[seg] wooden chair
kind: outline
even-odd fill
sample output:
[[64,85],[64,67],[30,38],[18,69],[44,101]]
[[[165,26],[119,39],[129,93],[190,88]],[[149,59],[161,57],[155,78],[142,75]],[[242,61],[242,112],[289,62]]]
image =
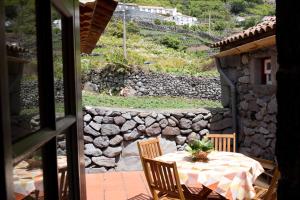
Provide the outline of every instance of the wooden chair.
[[277,198],[277,189],[278,181],[280,177],[280,173],[278,169],[278,167],[276,167],[274,171],[273,177],[271,181],[270,186],[267,188],[262,187],[258,186],[254,186],[256,193],[255,200],[276,200]]
[[236,134],[234,133],[232,134],[208,134],[206,137],[210,139],[214,145],[214,149],[218,151],[236,152]]
[[154,139],[151,139],[143,141],[138,141],[137,145],[138,143],[139,154],[142,161],[142,157],[153,159],[154,158],[162,155],[162,151],[160,146],[159,139],[157,138]]
[[60,179],[60,188],[59,186],[60,192],[60,199],[63,200],[68,200],[69,189],[69,185],[67,171],[67,166],[59,169]]
[[146,158],[144,156],[143,161],[145,167],[144,169],[146,178],[149,184],[149,187],[152,194],[154,200],[165,199],[171,199],[190,200],[194,200],[199,199],[197,200],[205,199],[208,194],[211,193],[211,190],[207,188],[196,195],[197,194],[188,193],[190,192],[184,189],[188,187],[183,187],[181,186],[176,164],[175,162],[171,163],[168,163]]
[[264,159],[251,156],[250,157],[256,160],[261,164],[264,169],[264,171],[256,180],[254,184],[254,185],[265,188],[268,188],[273,177],[276,166],[276,163],[273,161]]

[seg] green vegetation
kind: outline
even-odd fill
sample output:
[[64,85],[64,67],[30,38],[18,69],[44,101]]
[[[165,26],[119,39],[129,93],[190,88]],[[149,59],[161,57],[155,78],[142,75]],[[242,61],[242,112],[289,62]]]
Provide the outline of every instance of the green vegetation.
[[104,35],[102,35],[97,47],[93,52],[99,55],[95,56],[91,56],[87,55],[82,57],[82,69],[85,71],[95,68],[102,68],[111,63],[118,63],[130,65],[138,65],[144,70],[148,70],[166,73],[171,73],[179,75],[212,76],[218,76],[218,72],[211,63],[213,63],[213,61],[205,51],[201,52],[197,51],[193,52],[188,51],[187,49],[190,44],[209,44],[210,41],[194,35],[181,34],[170,32],[146,30],[132,22],[128,24],[127,43],[127,60],[123,56],[122,23],[116,20],[112,20],[108,26]]
[[150,109],[177,109],[200,108],[215,108],[222,107],[219,101],[204,100],[196,99],[179,98],[179,97],[175,98],[171,97],[133,97],[111,96],[103,94],[96,94],[87,92],[83,92],[83,105],[105,107],[135,108]]
[[209,152],[213,150],[214,148],[212,142],[207,138],[205,138],[201,140],[193,140],[190,144],[186,146],[186,151],[187,151],[193,155],[197,154],[199,151],[202,152]]
[[264,0],[127,0],[131,3],[136,3],[142,5],[159,6],[176,8],[184,14],[189,15],[196,17],[203,22],[197,29],[206,31],[208,28],[208,19],[210,14],[212,21],[212,30],[214,34],[222,35],[224,29],[230,30],[235,27],[243,26],[243,24],[239,24],[234,21],[234,16],[244,16],[245,18],[252,17],[256,17],[260,19],[265,16],[275,14],[275,5],[266,3]]

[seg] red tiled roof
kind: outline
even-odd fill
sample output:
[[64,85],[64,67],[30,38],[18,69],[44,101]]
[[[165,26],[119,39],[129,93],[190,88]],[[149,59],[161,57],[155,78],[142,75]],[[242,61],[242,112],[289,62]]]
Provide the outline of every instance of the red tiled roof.
[[[225,47],[230,45],[232,47],[251,42],[265,36],[265,37],[276,34],[275,33],[276,25],[276,17],[268,17],[262,22],[241,32],[240,32],[229,37],[225,38],[218,42],[213,44],[212,47]],[[234,45],[237,44],[239,45]]]
[[80,3],[80,32],[81,48],[81,52],[84,53],[91,53],[94,48],[95,48],[96,44],[111,18],[116,7],[118,3],[116,1],[112,0],[95,0],[95,1],[84,3]]

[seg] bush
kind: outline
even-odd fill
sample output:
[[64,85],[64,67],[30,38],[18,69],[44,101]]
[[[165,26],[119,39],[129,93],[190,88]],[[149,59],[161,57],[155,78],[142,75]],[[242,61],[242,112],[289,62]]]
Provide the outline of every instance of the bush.
[[136,34],[140,33],[140,30],[136,23],[132,22],[129,22],[127,25],[127,29],[128,33],[132,33]]
[[160,43],[169,48],[172,48],[176,50],[180,49],[180,42],[177,38],[170,36],[166,36],[162,39],[161,39]]
[[244,21],[241,23],[241,26],[245,29],[249,28],[253,26],[254,26],[260,22],[260,18],[258,17],[252,17],[248,18]]
[[154,22],[154,24],[159,25],[163,24],[162,23],[159,19],[155,19]]
[[243,0],[235,0],[231,2],[231,10],[230,8],[231,13],[236,14],[238,14],[242,12],[245,12],[247,7],[247,2]]

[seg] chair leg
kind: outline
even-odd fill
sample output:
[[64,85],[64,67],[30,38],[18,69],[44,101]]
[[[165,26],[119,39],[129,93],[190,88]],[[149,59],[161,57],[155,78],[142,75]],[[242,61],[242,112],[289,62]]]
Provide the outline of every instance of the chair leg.
[[158,195],[156,191],[152,190],[151,192],[153,197],[153,200],[159,200],[159,199]]

